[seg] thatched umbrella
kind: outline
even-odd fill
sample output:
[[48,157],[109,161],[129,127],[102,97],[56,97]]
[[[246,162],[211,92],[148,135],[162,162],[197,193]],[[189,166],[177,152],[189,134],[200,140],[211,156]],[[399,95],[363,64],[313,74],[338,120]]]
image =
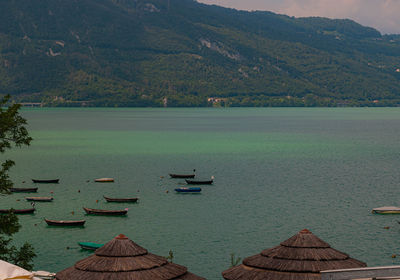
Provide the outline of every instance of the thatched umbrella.
[[346,254],[334,249],[327,243],[323,241],[306,229],[305,229],[282,243],[278,246],[273,248],[264,250],[259,254],[244,259],[242,264],[231,268],[223,272],[222,275],[226,280],[258,280],[262,279],[285,280],[320,280],[321,276],[320,271],[328,270],[366,267],[365,263],[351,258]]
[[192,280],[204,280],[205,278],[200,277],[188,272],[186,267],[168,262],[166,258],[152,254],[129,239],[124,235],[121,234],[100,248],[96,250],[94,255],[77,262],[74,266],[66,269],[56,274],[56,279],[61,280],[119,280],[156,280],[160,279]]

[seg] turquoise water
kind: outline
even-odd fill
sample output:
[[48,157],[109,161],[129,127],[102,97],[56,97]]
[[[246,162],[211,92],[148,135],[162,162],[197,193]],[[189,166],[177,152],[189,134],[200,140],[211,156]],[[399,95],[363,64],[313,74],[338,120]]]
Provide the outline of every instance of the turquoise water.
[[[23,109],[23,115],[29,120],[29,130],[34,139],[30,147],[7,152],[2,158],[12,158],[17,164],[11,172],[16,187],[34,186],[30,178],[61,178],[59,185],[39,185],[38,196],[54,195],[54,203],[36,203],[37,213],[20,217],[22,228],[15,238],[18,243],[27,241],[33,244],[38,255],[35,261],[35,268],[57,272],[92,254],[78,249],[77,242],[84,241],[103,243],[122,233],[155,254],[167,256],[170,249],[174,252],[174,262],[187,266],[189,270],[208,279],[221,279],[221,272],[230,267],[230,253],[243,258],[277,245],[304,228],[308,228],[335,248],[365,262],[370,266],[400,264],[400,258],[392,259],[391,254],[400,254],[400,226],[397,222],[400,217],[372,215],[370,209],[386,205],[399,205],[400,157],[400,108],[338,108],[332,109],[278,108],[242,109]],[[174,194],[173,188],[183,185],[183,180],[169,179],[167,173],[188,173],[195,167],[199,178],[215,177],[214,186],[204,186],[201,195]],[[129,208],[128,217],[98,217],[85,215],[81,206],[112,209]],[[87,219],[85,228],[50,228],[42,219]],[[29,204],[24,199],[26,193],[0,197],[0,207],[28,208]],[[139,204],[108,204],[102,199],[103,195],[118,197],[140,196]],[[94,184],[93,178],[112,177],[117,181],[113,184]]]

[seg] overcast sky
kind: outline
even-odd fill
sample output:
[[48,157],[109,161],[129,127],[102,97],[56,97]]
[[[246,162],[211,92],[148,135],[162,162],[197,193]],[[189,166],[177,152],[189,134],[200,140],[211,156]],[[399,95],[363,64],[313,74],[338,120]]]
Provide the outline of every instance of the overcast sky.
[[333,18],[349,18],[354,20],[363,25],[374,27],[383,33],[396,34],[400,34],[400,0],[197,0],[201,3],[212,4],[244,10],[266,10],[282,14],[299,17],[310,16],[319,16]]

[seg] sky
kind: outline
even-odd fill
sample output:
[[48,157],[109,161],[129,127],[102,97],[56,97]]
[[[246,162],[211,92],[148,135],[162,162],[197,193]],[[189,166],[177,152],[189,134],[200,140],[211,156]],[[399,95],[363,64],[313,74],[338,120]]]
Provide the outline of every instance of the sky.
[[265,10],[297,17],[318,16],[343,19],[344,18],[349,18],[363,25],[372,27],[384,34],[400,34],[400,0],[198,0],[198,2],[209,4],[213,4],[243,10]]

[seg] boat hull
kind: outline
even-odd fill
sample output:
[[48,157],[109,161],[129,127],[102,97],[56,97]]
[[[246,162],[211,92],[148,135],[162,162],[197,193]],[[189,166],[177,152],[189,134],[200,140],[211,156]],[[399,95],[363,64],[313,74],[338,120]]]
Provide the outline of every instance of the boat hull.
[[87,208],[83,207],[84,211],[88,214],[94,215],[98,215],[115,216],[121,216],[126,215],[128,211],[126,210],[109,210],[95,209]]
[[10,188],[11,193],[12,192],[17,192],[15,193],[21,192],[28,193],[33,192],[37,192],[38,188]]
[[107,202],[125,203],[134,203],[138,201],[138,198],[111,198],[104,196],[103,196]]
[[372,213],[375,214],[400,214],[400,210],[372,210]]
[[79,246],[83,249],[87,250],[91,250],[93,251],[103,246],[105,244],[100,244],[89,242],[78,242]]
[[84,220],[69,221],[59,220],[51,220],[45,219],[46,223],[50,226],[82,226],[84,225],[86,221]]
[[179,193],[197,193],[201,192],[201,188],[176,188],[175,191]]
[[195,174],[169,174],[171,178],[179,178],[183,179],[188,178],[194,178],[195,176]]
[[113,183],[114,181],[114,179],[112,178],[98,178],[100,179],[96,179],[93,181],[100,183]]
[[53,201],[53,197],[26,197],[25,199],[28,201],[43,202],[51,202]]
[[59,179],[42,180],[39,179],[32,179],[33,183],[49,184],[54,183],[56,184],[59,183]]
[[34,213],[35,209],[36,208],[31,208],[29,209],[0,209],[0,213],[2,214],[6,214],[12,212],[15,214],[30,214]]
[[185,180],[187,184],[196,185],[208,185],[213,184],[213,180],[200,181],[190,180]]

